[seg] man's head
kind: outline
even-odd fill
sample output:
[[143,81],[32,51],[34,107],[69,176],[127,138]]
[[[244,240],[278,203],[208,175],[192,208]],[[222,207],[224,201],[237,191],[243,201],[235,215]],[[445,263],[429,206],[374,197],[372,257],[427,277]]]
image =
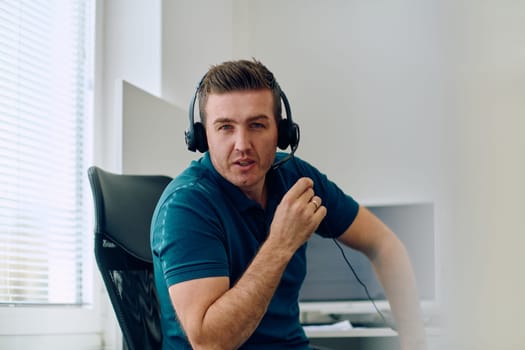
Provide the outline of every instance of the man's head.
[[217,171],[227,180],[241,189],[248,197],[258,201],[263,205],[265,200],[265,180],[266,174],[274,162],[279,136],[279,122],[281,118],[281,92],[271,72],[258,61],[236,61],[225,63],[212,67],[203,79],[198,90],[202,123],[197,124],[202,130],[211,161]]
[[209,94],[222,94],[230,92],[239,91],[256,90],[269,89],[273,95],[274,105],[274,114],[277,126],[282,118],[281,97],[281,90],[272,72],[267,69],[262,63],[254,59],[253,61],[246,60],[230,61],[217,65],[211,67],[202,80],[197,91],[199,104],[200,117],[203,125],[206,126],[206,108]]

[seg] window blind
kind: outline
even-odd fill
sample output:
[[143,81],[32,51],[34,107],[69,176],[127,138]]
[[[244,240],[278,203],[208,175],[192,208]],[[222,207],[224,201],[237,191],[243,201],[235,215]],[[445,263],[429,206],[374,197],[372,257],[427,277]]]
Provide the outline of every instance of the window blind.
[[0,304],[82,304],[88,302],[90,293],[86,293],[90,265],[88,214],[88,207],[91,203],[86,198],[86,165],[89,155],[87,131],[91,122],[90,101],[92,93],[89,85],[91,81],[91,0],[7,0],[0,3]]

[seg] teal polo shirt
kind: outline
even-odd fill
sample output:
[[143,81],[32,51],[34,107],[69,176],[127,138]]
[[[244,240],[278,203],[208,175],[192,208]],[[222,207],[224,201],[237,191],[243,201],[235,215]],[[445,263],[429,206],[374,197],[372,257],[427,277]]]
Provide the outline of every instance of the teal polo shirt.
[[[358,204],[316,168],[296,157],[267,173],[268,200],[266,209],[247,197],[240,189],[226,180],[214,168],[207,152],[199,160],[195,161],[168,185],[160,199],[153,216],[151,228],[151,243],[155,273],[155,281],[162,314],[161,321],[163,332],[163,349],[191,349],[173,308],[168,291],[169,286],[188,280],[207,277],[228,276],[232,285],[240,278],[265,240],[277,206],[286,192],[302,176],[313,178],[315,193],[321,197],[327,209],[327,215],[316,232],[324,237],[337,237],[349,227],[357,214]],[[286,269],[265,315],[254,333],[241,348],[253,350],[264,349],[308,349],[308,340],[300,324],[298,300],[299,290],[306,274],[306,243],[293,256]],[[276,162],[287,154],[276,153]]]

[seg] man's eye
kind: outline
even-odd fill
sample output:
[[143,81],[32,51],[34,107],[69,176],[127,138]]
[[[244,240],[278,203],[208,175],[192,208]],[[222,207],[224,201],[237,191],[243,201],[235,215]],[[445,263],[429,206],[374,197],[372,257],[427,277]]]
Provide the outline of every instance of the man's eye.
[[252,122],[251,127],[257,129],[261,128],[265,128],[265,125],[261,123],[253,123]]
[[232,126],[230,125],[222,125],[220,126],[219,126],[218,130],[226,130],[224,131],[232,129]]

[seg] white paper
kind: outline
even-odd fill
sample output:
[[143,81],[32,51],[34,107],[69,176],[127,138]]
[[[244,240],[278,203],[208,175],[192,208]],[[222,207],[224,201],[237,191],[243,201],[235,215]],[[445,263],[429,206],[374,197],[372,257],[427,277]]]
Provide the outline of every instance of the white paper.
[[305,331],[340,331],[349,330],[353,328],[351,324],[348,320],[346,320],[332,324],[326,325],[312,325],[304,326]]

